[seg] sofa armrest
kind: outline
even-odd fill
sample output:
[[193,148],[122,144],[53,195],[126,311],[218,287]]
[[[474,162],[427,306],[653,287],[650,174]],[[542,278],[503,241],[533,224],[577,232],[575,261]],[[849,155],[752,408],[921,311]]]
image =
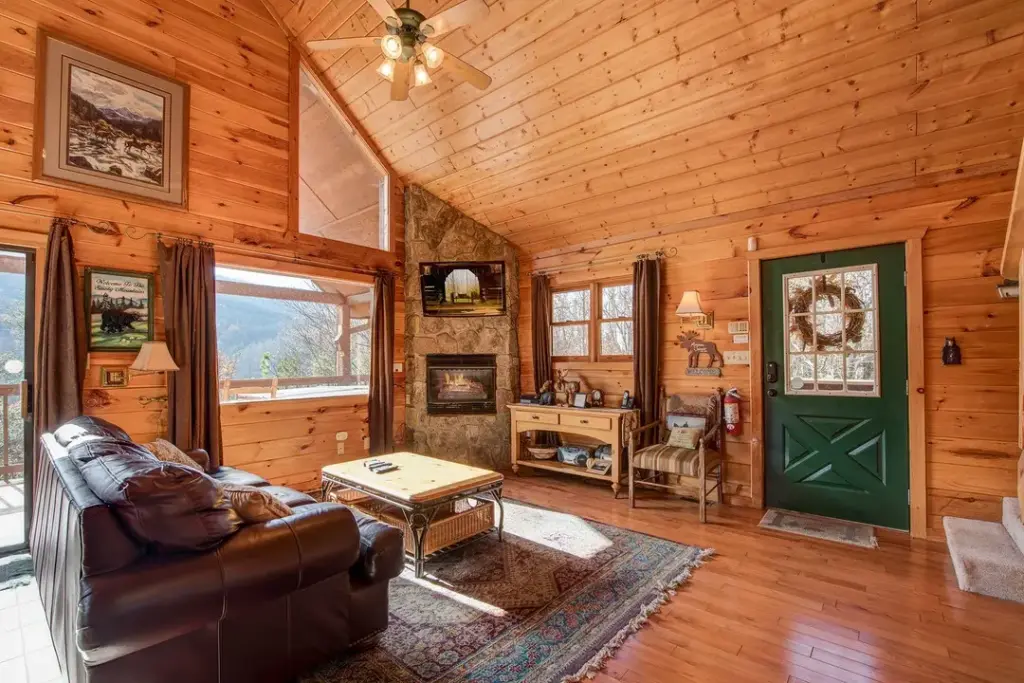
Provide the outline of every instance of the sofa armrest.
[[358,510],[352,510],[360,535],[360,547],[359,558],[352,568],[351,572],[373,583],[388,581],[399,576],[404,568],[405,558],[404,536],[401,530],[382,522]]
[[195,449],[186,452],[186,455],[195,461],[201,467],[204,472],[209,472],[210,466],[210,460],[208,452],[203,449]]
[[252,605],[275,600],[337,574],[348,571],[359,557],[359,532],[352,514],[346,507],[331,502],[300,506],[291,516],[245,527],[215,549],[203,553],[153,556],[120,570],[82,579],[82,597],[78,610],[78,646],[87,664],[94,665],[117,658],[217,622],[233,613],[251,609]]

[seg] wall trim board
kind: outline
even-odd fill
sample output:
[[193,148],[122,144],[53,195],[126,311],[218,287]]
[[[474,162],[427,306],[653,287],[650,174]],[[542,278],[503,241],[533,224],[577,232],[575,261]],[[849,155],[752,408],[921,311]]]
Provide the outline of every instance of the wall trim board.
[[747,253],[747,275],[749,284],[748,313],[750,343],[750,405],[752,434],[750,445],[751,498],[757,508],[765,508],[764,412],[763,397],[763,365],[761,291],[761,262],[767,260],[903,242],[905,246],[906,292],[907,307],[909,452],[910,481],[909,485],[910,533],[913,538],[927,538],[927,446],[925,424],[923,264],[922,241],[928,229],[924,227],[897,231],[888,234],[855,236],[832,240],[785,246]]

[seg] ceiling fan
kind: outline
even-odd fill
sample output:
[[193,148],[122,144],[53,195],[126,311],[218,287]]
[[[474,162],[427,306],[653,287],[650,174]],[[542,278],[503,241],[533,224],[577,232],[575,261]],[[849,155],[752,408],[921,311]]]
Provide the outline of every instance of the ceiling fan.
[[425,85],[431,82],[430,71],[444,65],[455,75],[481,90],[485,89],[491,84],[491,78],[481,71],[430,43],[427,39],[438,37],[487,15],[490,10],[484,0],[466,0],[428,19],[424,15],[410,7],[408,0],[405,7],[392,8],[387,0],[367,0],[368,4],[381,16],[388,31],[387,35],[309,41],[309,50],[316,51],[355,48],[380,49],[385,58],[378,68],[378,73],[391,82],[391,100],[407,100],[410,87]]

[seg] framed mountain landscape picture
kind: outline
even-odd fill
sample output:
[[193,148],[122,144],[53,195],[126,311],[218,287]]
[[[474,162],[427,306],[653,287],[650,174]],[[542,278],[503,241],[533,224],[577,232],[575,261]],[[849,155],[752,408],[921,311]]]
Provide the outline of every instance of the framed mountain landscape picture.
[[138,200],[161,202],[182,207],[186,206],[186,181],[188,114],[188,85],[121,62],[44,31],[39,31],[36,140],[34,171],[36,179],[87,187],[105,193]]

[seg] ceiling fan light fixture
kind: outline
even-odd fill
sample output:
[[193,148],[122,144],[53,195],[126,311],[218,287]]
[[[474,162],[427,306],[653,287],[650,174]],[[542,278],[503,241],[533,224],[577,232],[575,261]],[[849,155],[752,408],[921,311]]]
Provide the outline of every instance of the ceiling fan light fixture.
[[389,81],[393,80],[395,69],[395,61],[391,59],[386,59],[381,63],[377,69],[377,72],[384,78]]
[[417,86],[422,86],[431,83],[431,78],[426,66],[421,62],[417,61],[414,66],[413,70],[414,76],[414,84]]
[[388,34],[381,39],[381,50],[385,57],[391,60],[395,60],[402,56],[403,50],[403,42],[399,36],[392,34]]
[[435,69],[439,67],[443,61],[444,57],[444,53],[440,48],[429,44],[424,46],[423,50],[423,54],[426,65],[431,69]]

